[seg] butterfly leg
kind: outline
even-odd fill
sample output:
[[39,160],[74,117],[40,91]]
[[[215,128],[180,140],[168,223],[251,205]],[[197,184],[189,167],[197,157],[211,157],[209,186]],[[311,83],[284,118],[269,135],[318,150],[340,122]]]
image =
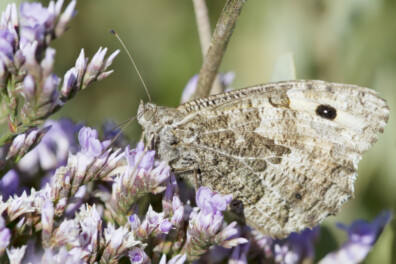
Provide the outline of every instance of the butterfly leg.
[[[175,169],[174,167],[172,171],[178,176],[178,178],[184,180],[182,179],[187,178],[188,179],[190,184],[194,184],[195,190],[202,186],[201,175],[201,170],[196,168],[192,168],[181,168]],[[193,178],[192,179],[191,174],[193,174]]]
[[202,185],[201,177],[201,173],[200,169],[194,169],[194,177],[195,191],[197,191]]

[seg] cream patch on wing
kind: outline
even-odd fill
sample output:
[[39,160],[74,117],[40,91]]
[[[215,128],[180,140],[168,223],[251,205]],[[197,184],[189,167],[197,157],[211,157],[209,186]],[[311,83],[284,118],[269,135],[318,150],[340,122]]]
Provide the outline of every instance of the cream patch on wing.
[[[330,121],[338,123],[341,127],[351,129],[357,133],[362,133],[364,128],[368,125],[363,118],[360,118],[338,108],[330,103],[322,103],[327,104],[335,108],[337,112],[336,118]],[[294,110],[302,111],[307,112],[312,114],[316,114],[315,112],[320,103],[312,101],[309,101],[303,98],[296,98],[294,93],[289,97],[290,103],[290,108]]]

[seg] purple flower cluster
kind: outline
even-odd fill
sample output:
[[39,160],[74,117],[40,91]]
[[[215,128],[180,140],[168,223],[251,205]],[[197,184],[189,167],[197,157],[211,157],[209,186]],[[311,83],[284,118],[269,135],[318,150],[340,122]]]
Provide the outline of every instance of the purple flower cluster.
[[[74,195],[80,190],[84,191],[84,184],[94,181],[109,179],[113,172],[118,166],[123,156],[120,149],[113,151],[109,146],[110,141],[105,141],[101,142],[98,138],[97,131],[87,127],[83,127],[80,131],[78,136],[81,148],[81,149],[76,155],[70,154],[69,155],[66,167],[59,167],[55,173],[51,180],[53,188],[53,192],[58,202],[56,207],[56,211],[58,214],[64,211],[68,203],[69,197]],[[80,203],[76,201],[78,205]]]
[[319,262],[320,264],[341,263],[359,263],[363,261],[374,245],[385,226],[389,223],[392,217],[392,213],[386,210],[376,217],[372,222],[368,222],[363,220],[355,220],[349,227],[343,224],[339,224],[338,227],[343,230],[347,232],[348,236],[347,242],[342,245],[340,249],[327,255]]
[[166,187],[164,186],[166,181],[170,175],[170,167],[164,162],[156,162],[154,158],[155,156],[155,151],[146,151],[144,145],[141,141],[134,150],[130,150],[129,146],[126,147],[124,155],[126,159],[127,163],[124,167],[124,171],[119,176],[115,178],[112,188],[112,193],[110,202],[113,214],[118,223],[125,223],[126,219],[125,217],[120,218],[115,216],[124,215],[131,210],[137,199],[148,193],[159,193],[164,191]]
[[151,206],[150,206],[146,214],[144,221],[141,222],[136,214],[131,215],[128,219],[131,226],[131,229],[135,234],[138,239],[142,241],[146,240],[150,236],[156,236],[160,234],[168,234],[172,227],[172,223],[168,219],[164,217],[164,213],[158,213],[153,210]]
[[[56,51],[49,46],[52,40],[61,36],[66,29],[68,24],[75,13],[76,0],[71,1],[62,13],[63,0],[50,1],[48,7],[44,7],[39,3],[22,3],[19,10],[19,18],[15,3],[8,5],[0,20],[0,90],[2,97],[0,106],[4,110],[4,119],[8,121],[9,132],[0,137],[0,146],[6,145],[13,140],[19,143],[23,140],[18,135],[25,134],[33,127],[41,124],[51,115],[60,109],[66,101],[70,99],[79,91],[85,88],[94,81],[100,80],[110,75],[113,71],[106,71],[119,51],[115,52],[105,59],[107,48],[100,48],[91,61],[86,58],[82,49],[74,67],[65,74],[62,87],[60,78],[53,73]],[[9,158],[2,161],[2,168],[20,158],[13,153],[8,155],[3,148],[1,155]]]
[[227,206],[232,201],[232,196],[230,195],[223,196],[217,193],[213,192],[207,187],[202,187],[197,191],[196,200],[198,207],[193,210],[190,216],[189,225],[187,231],[187,240],[182,250],[182,252],[187,254],[189,260],[196,260],[207,251],[210,246],[215,245],[219,245],[226,248],[230,248],[240,244],[246,243],[247,239],[239,237],[235,237],[239,233],[236,227],[236,221],[224,227],[224,217],[221,212],[226,210]]

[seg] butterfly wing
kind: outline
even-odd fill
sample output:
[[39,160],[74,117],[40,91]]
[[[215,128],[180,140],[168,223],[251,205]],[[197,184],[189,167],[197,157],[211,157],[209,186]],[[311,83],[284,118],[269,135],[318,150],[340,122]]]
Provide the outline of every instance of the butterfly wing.
[[202,184],[224,194],[232,194],[235,199],[243,202],[245,216],[249,224],[266,234],[280,238],[294,231],[300,231],[308,227],[313,227],[327,216],[338,212],[343,202],[353,196],[353,186],[356,175],[357,164],[363,154],[377,139],[377,133],[382,132],[388,118],[389,110],[385,101],[377,96],[373,90],[351,85],[328,83],[321,81],[307,81],[298,80],[260,85],[200,99],[181,105],[178,109],[180,119],[172,125],[172,133],[178,140],[177,148],[181,159],[172,161],[171,165],[176,169],[194,167],[199,169]]

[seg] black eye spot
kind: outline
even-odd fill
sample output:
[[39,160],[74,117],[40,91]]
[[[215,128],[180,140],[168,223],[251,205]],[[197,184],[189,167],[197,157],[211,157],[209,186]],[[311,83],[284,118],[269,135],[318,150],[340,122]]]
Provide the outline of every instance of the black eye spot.
[[295,193],[295,195],[294,195],[296,199],[301,200],[302,198],[301,194],[299,193]]
[[329,105],[319,105],[316,110],[316,114],[320,116],[321,117],[328,119],[333,120],[336,118],[337,114],[337,112],[335,108]]

